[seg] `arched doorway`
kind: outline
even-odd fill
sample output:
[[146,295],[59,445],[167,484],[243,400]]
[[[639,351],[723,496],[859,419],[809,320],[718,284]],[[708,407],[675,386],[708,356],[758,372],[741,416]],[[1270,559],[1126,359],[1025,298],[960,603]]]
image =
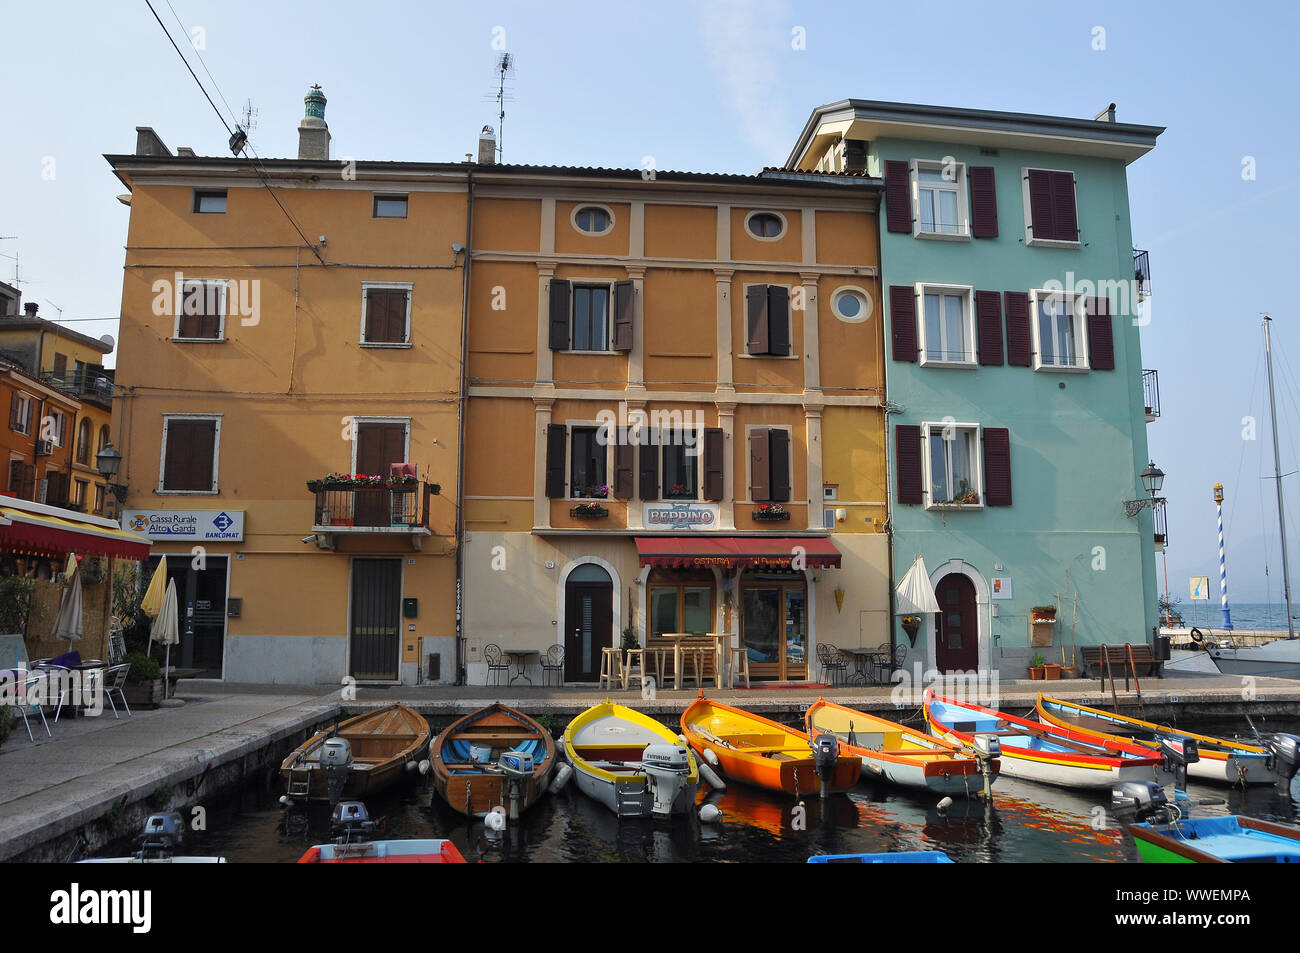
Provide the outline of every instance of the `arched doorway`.
[[613,631],[613,584],[609,573],[598,565],[587,563],[575,567],[565,581],[564,677],[566,682],[589,682],[598,680],[600,671],[601,649],[614,646]]
[[935,644],[936,667],[940,672],[961,671],[975,671],[979,664],[979,653],[977,603],[975,586],[967,576],[961,573],[949,573],[941,578],[934,591],[941,610],[936,617]]

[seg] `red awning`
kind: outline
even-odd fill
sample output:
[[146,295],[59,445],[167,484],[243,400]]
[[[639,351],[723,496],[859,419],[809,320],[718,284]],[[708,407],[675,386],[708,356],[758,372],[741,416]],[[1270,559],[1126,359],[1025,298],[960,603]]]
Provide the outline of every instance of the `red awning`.
[[0,552],[60,557],[72,552],[84,555],[120,557],[135,560],[148,559],[150,550],[150,543],[118,528],[72,519],[76,514],[68,512],[66,518],[21,510],[15,507],[0,507]]
[[663,536],[663,537],[635,537],[641,566],[661,568],[700,568],[717,566],[723,568],[791,569],[795,557],[802,553],[807,568],[840,568],[842,556],[827,537],[745,537]]

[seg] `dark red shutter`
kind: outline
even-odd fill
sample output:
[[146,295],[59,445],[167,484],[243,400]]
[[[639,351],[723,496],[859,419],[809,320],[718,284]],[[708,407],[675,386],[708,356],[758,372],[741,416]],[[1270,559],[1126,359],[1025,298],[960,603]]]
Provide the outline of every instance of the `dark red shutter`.
[[747,336],[746,353],[753,355],[765,355],[769,353],[769,327],[768,314],[769,302],[768,285],[755,285],[748,288],[746,294]]
[[1003,352],[1002,307],[1002,295],[995,291],[975,291],[975,297],[979,364],[1000,366],[1004,363]]
[[163,485],[163,490],[211,491],[215,446],[215,421],[174,419],[167,423],[166,451]]
[[1031,335],[1029,309],[1029,295],[1024,292],[1007,291],[1004,296],[1006,315],[1006,329],[1007,363],[1012,366],[1031,366],[1032,360]]
[[191,489],[206,491],[214,489],[213,480],[216,422],[210,421],[194,421],[191,463]]
[[631,351],[633,343],[634,288],[632,281],[621,281],[614,284],[614,341],[613,350],[618,351]]
[[571,283],[567,280],[552,278],[549,287],[549,347],[554,350],[567,350],[570,345],[570,305]]
[[722,501],[724,492],[724,434],[721,428],[706,428],[704,440],[704,499],[708,501]]
[[634,447],[625,440],[615,445],[615,477],[613,490],[616,497],[629,500],[634,494]]
[[983,428],[984,440],[985,501],[988,506],[1012,506],[1012,487],[1010,461],[1009,429],[1004,428]]
[[897,424],[896,429],[895,456],[896,460],[897,492],[897,502],[901,504],[918,504],[922,502],[922,463],[921,430],[919,426]]
[[1052,201],[1055,238],[1065,241],[1078,241],[1078,229],[1074,179],[1073,172],[1052,172]]
[[10,429],[15,431],[20,429],[19,394],[15,391],[11,393],[11,405],[9,423]]
[[1087,317],[1089,366],[1094,370],[1115,370],[1115,362],[1113,329],[1109,298],[1085,298]]
[[16,495],[21,494],[24,477],[25,467],[25,463],[21,460],[13,460],[10,464],[8,490]]
[[177,331],[177,337],[184,338],[191,338],[198,337],[199,327],[199,316],[183,313],[179,316],[179,323]]
[[548,498],[563,498],[565,494],[565,458],[567,434],[567,427],[563,424],[548,424],[546,435],[546,454],[545,491]]
[[657,500],[659,496],[659,448],[654,430],[643,427],[639,452],[639,492],[641,500]]
[[790,500],[791,490],[790,455],[790,435],[788,431],[780,429],[771,429],[769,433],[769,452],[771,481],[770,499],[775,502],[786,502]]
[[890,286],[892,354],[894,361],[916,362],[918,356],[915,289],[910,286]]
[[909,162],[904,161],[885,161],[885,177],[887,228],[889,232],[911,232],[913,228]]
[[969,172],[973,238],[994,238],[998,236],[998,221],[994,167],[970,167]]
[[35,501],[36,473],[36,466],[33,464],[25,464],[23,474],[23,482],[20,495],[22,499]]
[[756,502],[766,502],[771,500],[769,434],[767,429],[751,430],[749,436],[750,471],[750,485],[751,499]]
[[1031,236],[1036,239],[1054,239],[1058,237],[1055,229],[1053,213],[1054,206],[1052,173],[1038,170],[1029,170],[1028,175],[1031,225]]
[[789,290],[782,286],[769,286],[768,305],[768,353],[779,356],[787,356],[791,354],[791,322],[789,302]]

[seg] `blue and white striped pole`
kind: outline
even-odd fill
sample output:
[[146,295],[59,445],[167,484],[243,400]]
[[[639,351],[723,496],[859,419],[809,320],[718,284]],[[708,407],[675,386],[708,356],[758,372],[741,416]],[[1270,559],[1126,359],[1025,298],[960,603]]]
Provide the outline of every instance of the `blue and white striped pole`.
[[1223,487],[1221,483],[1215,483],[1214,488],[1214,498],[1216,503],[1218,520],[1218,548],[1221,595],[1221,603],[1223,620],[1222,627],[1226,630],[1232,630],[1233,626],[1230,615],[1226,579],[1226,565],[1222,505],[1224,498]]

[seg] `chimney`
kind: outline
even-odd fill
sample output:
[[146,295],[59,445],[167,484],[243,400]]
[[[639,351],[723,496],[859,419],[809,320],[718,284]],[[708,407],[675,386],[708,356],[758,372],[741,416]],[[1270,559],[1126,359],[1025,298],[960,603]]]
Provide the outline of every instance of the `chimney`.
[[168,156],[172,154],[170,150],[151,127],[136,127],[137,135],[137,141],[134,155],[141,156]]
[[27,318],[31,319],[37,317],[38,303],[34,302],[26,302],[24,305],[24,311]]
[[478,163],[486,165],[495,164],[497,140],[493,128],[489,125],[485,125],[482,130],[478,142]]
[[185,146],[178,146],[176,151],[177,157],[196,157],[196,153],[191,147]]
[[328,160],[331,136],[324,118],[325,107],[327,101],[319,85],[314,85],[305,97],[305,115],[299,126],[299,159],[311,159]]
[[1116,104],[1112,103],[1093,118],[1097,121],[1100,121],[1112,123],[1116,123]]

